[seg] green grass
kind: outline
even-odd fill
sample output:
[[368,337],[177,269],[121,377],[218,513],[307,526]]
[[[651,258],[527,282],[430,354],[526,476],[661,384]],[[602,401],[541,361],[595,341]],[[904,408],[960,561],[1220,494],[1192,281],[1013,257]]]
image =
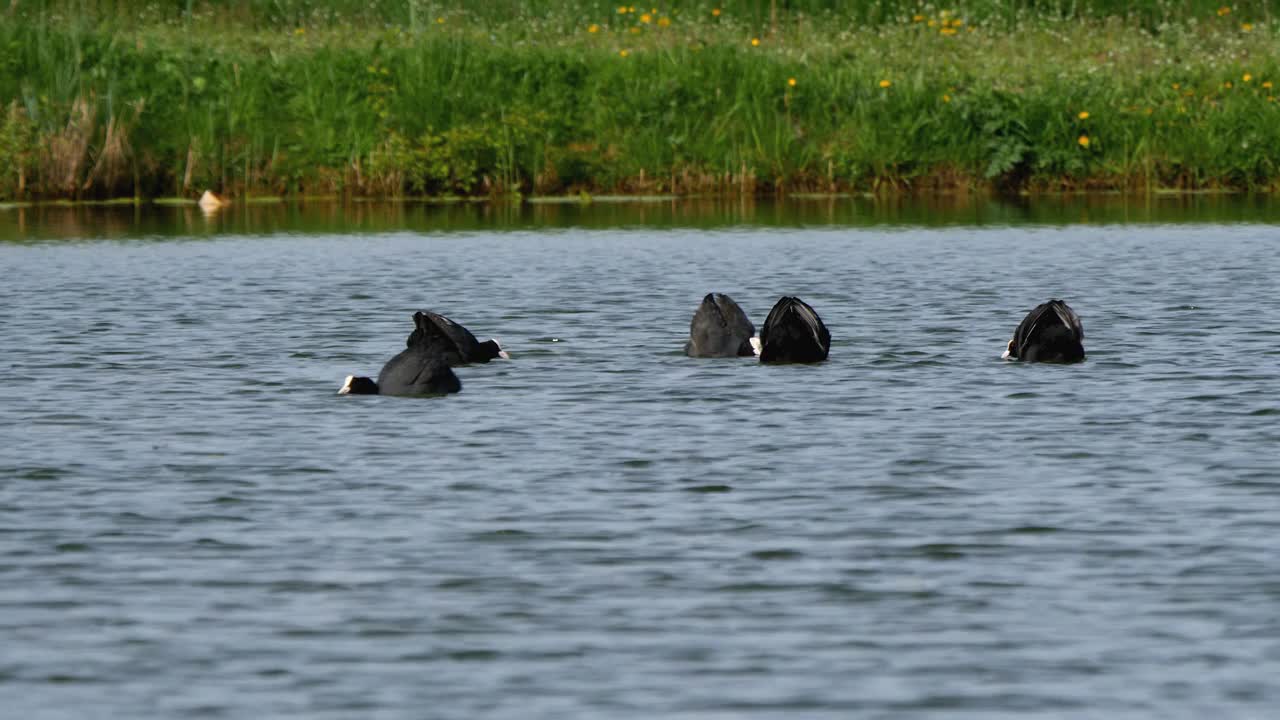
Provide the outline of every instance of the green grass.
[[124,21],[149,25],[177,25],[192,21],[238,30],[246,27],[280,29],[342,25],[364,27],[403,27],[412,31],[428,27],[440,18],[461,18],[490,27],[508,25],[561,30],[587,23],[629,18],[619,8],[631,8],[634,19],[647,12],[681,21],[709,18],[714,9],[723,11],[716,21],[765,28],[802,19],[841,24],[893,24],[917,14],[930,14],[945,9],[976,22],[1011,27],[1028,19],[1049,20],[1120,17],[1150,29],[1195,18],[1210,18],[1226,8],[1226,15],[1270,23],[1280,6],[1275,0],[1256,0],[1228,3],[1217,0],[969,0],[945,3],[892,0],[679,0],[662,3],[637,4],[612,0],[166,0],[7,0],[11,14],[24,18],[47,18],[59,22],[74,18],[94,23]]
[[947,7],[892,3],[779,2],[776,14],[767,2],[666,4],[620,13],[614,3],[495,2],[481,5],[405,0],[145,3],[21,1],[0,32],[0,199],[189,196],[207,187],[233,195],[471,196],[492,194],[846,192],[954,190],[1193,189],[1273,190],[1280,186],[1280,42],[1272,4],[1152,3],[1107,3],[968,3]]

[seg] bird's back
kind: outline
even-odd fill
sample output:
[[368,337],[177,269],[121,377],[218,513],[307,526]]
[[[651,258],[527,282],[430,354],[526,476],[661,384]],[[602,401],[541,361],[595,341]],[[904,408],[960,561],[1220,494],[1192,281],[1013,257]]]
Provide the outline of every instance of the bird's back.
[[419,347],[410,347],[398,354],[386,363],[380,372],[377,381],[380,394],[410,396],[446,394],[460,392],[461,382],[441,354]]

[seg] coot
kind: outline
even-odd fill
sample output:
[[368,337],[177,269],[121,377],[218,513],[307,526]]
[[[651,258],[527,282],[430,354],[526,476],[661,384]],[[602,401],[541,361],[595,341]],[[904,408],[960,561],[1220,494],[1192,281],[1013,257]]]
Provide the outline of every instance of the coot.
[[1052,299],[1031,310],[1018,326],[1001,359],[1047,362],[1069,363],[1082,361],[1086,358],[1083,346],[1084,330],[1079,316],[1061,299]]
[[814,363],[827,359],[831,340],[829,331],[812,307],[796,297],[784,296],[771,309],[760,332],[760,361],[766,363]]
[[753,356],[758,353],[754,342],[755,328],[739,305],[729,296],[719,293],[711,293],[704,297],[690,324],[690,336],[685,346],[685,353],[691,357],[724,357]]

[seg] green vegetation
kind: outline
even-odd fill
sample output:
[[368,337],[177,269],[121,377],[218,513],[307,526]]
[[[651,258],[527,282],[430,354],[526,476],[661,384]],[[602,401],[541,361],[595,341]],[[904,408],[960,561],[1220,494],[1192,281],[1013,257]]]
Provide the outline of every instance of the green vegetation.
[[1280,185],[1280,31],[1271,2],[1222,6],[1200,2],[917,3],[790,0],[624,6],[587,0],[471,3],[394,0],[54,1],[10,0],[0,26],[0,199],[188,195],[208,187],[236,196],[296,194],[369,196],[611,193],[822,192],[952,189],[1279,189]]

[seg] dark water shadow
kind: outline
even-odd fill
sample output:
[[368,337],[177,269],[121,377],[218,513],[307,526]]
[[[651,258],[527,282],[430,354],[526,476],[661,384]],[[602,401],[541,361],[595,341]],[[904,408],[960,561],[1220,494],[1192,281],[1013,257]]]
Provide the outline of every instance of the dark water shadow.
[[1130,196],[1113,193],[1004,198],[964,195],[918,197],[810,196],[764,199],[750,197],[619,199],[511,202],[327,201],[234,204],[214,214],[206,214],[194,205],[49,205],[10,206],[0,209],[0,243],[73,239],[120,239],[282,234],[352,234],[397,232],[503,231],[564,229],[780,227],[974,227],[1139,224],[1189,224],[1280,223],[1280,204],[1273,197],[1214,194]]

